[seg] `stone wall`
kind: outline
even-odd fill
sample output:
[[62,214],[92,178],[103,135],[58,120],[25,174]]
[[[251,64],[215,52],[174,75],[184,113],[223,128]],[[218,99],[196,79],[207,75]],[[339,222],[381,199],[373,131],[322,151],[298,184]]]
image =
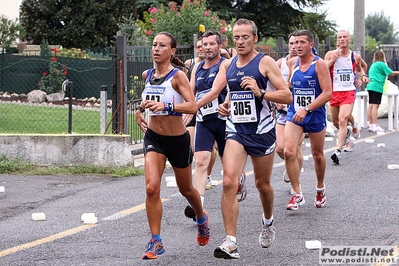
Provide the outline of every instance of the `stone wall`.
[[55,135],[42,135],[0,134],[0,154],[5,155],[9,158],[18,158],[39,165],[69,166],[70,165],[93,165],[105,167],[133,165],[133,158],[130,147],[132,138],[128,135],[79,135],[75,134]]

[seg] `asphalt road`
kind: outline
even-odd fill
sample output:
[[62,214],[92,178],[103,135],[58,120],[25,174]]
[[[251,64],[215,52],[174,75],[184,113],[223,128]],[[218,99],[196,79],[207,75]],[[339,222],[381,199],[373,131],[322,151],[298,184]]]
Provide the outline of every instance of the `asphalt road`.
[[[145,187],[143,176],[120,178],[78,176],[46,176],[0,175],[0,186],[5,187],[5,192],[0,192],[0,265],[212,265],[319,265],[319,250],[311,250],[304,247],[307,240],[319,240],[323,246],[395,246],[399,244],[399,170],[388,170],[388,164],[399,164],[399,130],[394,130],[382,135],[367,132],[363,129],[353,151],[348,153],[343,153],[340,165],[334,165],[329,157],[336,143],[336,137],[324,144],[327,159],[326,182],[327,202],[325,208],[317,209],[313,206],[315,190],[315,174],[307,138],[303,147],[303,154],[310,159],[304,161],[304,170],[301,176],[302,189],[307,202],[296,211],[285,210],[290,197],[288,193],[290,186],[282,181],[283,164],[276,154],[273,172],[273,184],[275,191],[274,211],[276,238],[272,248],[262,249],[258,243],[258,236],[261,230],[261,209],[258,195],[254,185],[251,164],[249,159],[246,166],[249,195],[240,205],[237,241],[241,258],[237,260],[215,259],[212,251],[223,242],[224,232],[220,208],[221,184],[206,192],[205,207],[209,212],[212,235],[209,244],[200,248],[195,241],[196,227],[193,221],[184,216],[183,212],[187,203],[175,187],[167,187],[163,180],[161,195],[164,200],[162,227],[162,236],[166,252],[154,261],[143,261],[141,257],[150,235],[144,207]],[[99,222],[94,225],[84,225],[80,218],[83,213],[95,213]],[[221,180],[221,166],[219,158],[213,170],[213,179]],[[32,213],[45,212],[46,221],[32,221]],[[167,167],[164,177],[173,175],[171,169]],[[386,127],[387,119],[380,119],[381,125]],[[366,143],[365,139],[373,139],[374,143]],[[379,143],[384,143],[386,147],[377,147]]]

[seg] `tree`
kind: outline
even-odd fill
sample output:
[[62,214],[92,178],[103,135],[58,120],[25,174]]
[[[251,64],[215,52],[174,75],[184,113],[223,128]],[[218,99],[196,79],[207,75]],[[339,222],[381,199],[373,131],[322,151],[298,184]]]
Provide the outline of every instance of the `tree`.
[[[23,0],[21,7],[21,23],[27,32],[27,40],[35,44],[40,44],[42,39],[46,39],[52,44],[59,44],[67,48],[108,47],[115,43],[115,33],[119,30],[118,23],[126,24],[126,20],[136,20],[145,21],[145,15],[149,8],[158,8],[162,5],[167,8],[169,0],[105,0],[101,1],[91,0],[80,1],[62,0]],[[303,10],[322,4],[327,0],[204,0],[200,2],[205,4],[206,9],[218,16],[221,21],[232,21],[238,18],[243,17],[254,20],[259,30],[260,38],[278,37],[282,36],[286,37],[293,29],[309,27],[313,33],[316,28],[319,38],[329,31],[329,24],[324,15],[318,16]],[[203,13],[191,18],[193,23],[186,25],[191,27],[204,17]],[[174,0],[177,6],[182,4],[184,0]],[[139,23],[134,29],[139,30],[143,27]],[[178,22],[175,27],[182,27]]]
[[301,22],[302,28],[310,30],[316,38],[317,36],[322,43],[328,37],[333,36],[337,33],[336,29],[337,25],[334,21],[329,21],[327,18],[327,11],[319,12],[319,8],[325,3],[321,1],[316,4],[310,10],[313,12],[306,12],[300,20]]
[[147,12],[144,13],[144,17],[145,23],[142,28],[146,28],[145,34],[149,36],[151,40],[157,32],[167,31],[173,34],[176,38],[178,45],[192,44],[193,40],[193,34],[199,32],[199,25],[203,25],[206,30],[211,29],[219,31],[224,34],[231,36],[231,32],[227,30],[232,28],[226,21],[222,20],[218,17],[218,13],[206,9],[205,3],[200,0],[184,0],[182,4],[180,5],[173,1],[169,2],[167,7],[161,4],[158,8],[156,7],[149,8]]
[[383,10],[379,13],[369,14],[366,18],[365,22],[366,34],[376,39],[377,42],[384,44],[394,44],[395,40],[399,33],[394,31],[394,24],[390,20],[390,18],[385,16]]
[[368,35],[366,35],[365,44],[365,50],[369,52],[370,53],[374,53],[378,48],[378,43],[375,38],[372,37]]
[[[206,8],[217,13],[219,18],[226,21],[231,21],[242,17],[250,19],[254,21],[258,27],[260,39],[272,37],[275,38],[281,36],[287,37],[295,28],[306,28],[302,23],[307,21],[305,17],[315,13],[303,11],[306,9],[323,5],[326,0],[239,0],[232,1],[230,0],[206,0]],[[137,0],[137,19],[144,20],[143,12],[145,13],[149,8],[158,7],[161,3],[165,5],[170,1],[161,0],[157,1],[153,0]],[[316,26],[318,31],[322,29],[322,36],[331,31],[332,22],[325,20],[326,16],[322,14],[321,16],[317,17],[316,23],[312,23],[305,26],[313,26],[309,29],[313,30]],[[183,0],[174,0],[178,5],[182,4]]]
[[99,1],[91,0],[81,1],[59,0],[24,0],[21,6],[21,24],[26,29],[26,39],[34,44],[40,44],[42,39],[47,39],[50,44],[59,44],[66,48],[110,47],[115,41],[115,36],[118,29],[117,23],[122,22],[122,16],[128,17],[132,10],[136,5],[136,0],[109,0]]
[[18,22],[18,19],[12,20],[8,19],[6,16],[0,15],[0,45],[2,45],[4,49],[5,48],[9,48],[14,41],[21,36],[22,31],[23,33],[23,29],[21,26]]
[[118,23],[118,26],[120,30],[123,35],[127,36],[127,43],[128,45],[137,46],[143,46],[148,45],[150,41],[147,35],[144,34],[144,30],[142,28],[143,23],[138,20],[134,18],[134,14],[132,14],[128,17],[122,17],[123,20],[122,23]]

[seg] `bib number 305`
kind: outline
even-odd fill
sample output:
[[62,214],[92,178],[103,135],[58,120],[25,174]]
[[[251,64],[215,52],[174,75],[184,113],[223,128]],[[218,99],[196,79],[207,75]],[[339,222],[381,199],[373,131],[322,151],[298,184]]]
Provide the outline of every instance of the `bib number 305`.
[[244,123],[255,122],[257,121],[256,108],[253,92],[249,91],[230,91],[231,109],[231,116],[234,123]]

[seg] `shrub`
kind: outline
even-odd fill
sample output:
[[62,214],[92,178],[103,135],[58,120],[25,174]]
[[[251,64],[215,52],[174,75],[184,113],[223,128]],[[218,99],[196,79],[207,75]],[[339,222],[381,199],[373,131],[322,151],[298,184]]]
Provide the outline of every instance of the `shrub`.
[[163,31],[167,31],[173,34],[176,38],[178,45],[188,45],[193,43],[193,34],[198,33],[199,29],[199,25],[204,25],[206,31],[211,29],[219,31],[231,38],[231,32],[232,26],[225,21],[220,19],[217,13],[206,9],[205,1],[201,0],[184,0],[181,6],[177,5],[177,3],[172,1],[168,3],[167,7],[161,4],[159,8],[155,7],[149,8],[147,12],[144,13],[145,24],[141,27],[144,28],[144,33],[152,40],[156,33]]
[[59,68],[60,64],[57,61],[57,54],[58,50],[54,48],[50,49],[52,50],[50,51],[54,53],[54,56],[50,58],[49,69],[48,71],[43,71],[42,73],[42,77],[39,83],[39,88],[44,91],[48,94],[58,92],[62,89],[62,83],[66,80],[67,70],[66,66],[62,65]]

